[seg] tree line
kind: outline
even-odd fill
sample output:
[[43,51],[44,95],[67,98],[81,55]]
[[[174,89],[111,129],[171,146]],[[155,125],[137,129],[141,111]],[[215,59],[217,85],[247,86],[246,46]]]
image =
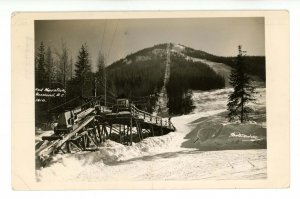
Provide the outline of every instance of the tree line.
[[[87,45],[84,44],[80,47],[75,63],[66,45],[63,42],[60,50],[53,51],[50,47],[41,42],[35,54],[35,88],[51,88],[49,89],[61,88],[66,91],[64,97],[54,98],[48,98],[46,102],[42,103],[36,102],[35,109],[36,119],[36,123],[40,123],[49,120],[48,110],[76,97],[90,97],[97,93],[98,95],[103,94],[104,81],[105,75],[105,62],[103,54],[99,52],[96,72],[92,72],[91,67],[91,60],[89,54]],[[107,80],[107,85],[111,88],[113,87],[111,82]]]
[[141,50],[143,53],[139,52],[133,55],[128,55],[126,58],[116,62],[111,65],[107,68],[107,74],[113,83],[116,89],[116,95],[128,98],[131,101],[136,102],[135,105],[139,108],[152,113],[158,96],[158,92],[159,92],[163,85],[164,74],[165,68],[165,54],[152,54],[153,47]]
[[[96,72],[92,72],[91,67],[91,60],[89,54],[87,45],[83,44],[78,51],[78,55],[74,61],[68,50],[67,46],[63,42],[60,50],[54,50],[47,46],[42,41],[36,51],[35,62],[35,88],[64,88],[67,94],[62,98],[51,98],[45,103],[35,103],[36,123],[38,123],[49,120],[48,110],[76,97],[89,97],[104,94],[104,87],[107,87],[107,95],[111,97],[121,96],[128,98],[133,102],[136,102],[138,107],[152,113],[159,93],[163,85],[165,67],[166,53],[165,55],[166,44],[157,45],[153,47],[144,49],[134,54],[129,55],[124,59],[118,61],[106,68],[103,54],[99,52]],[[193,110],[192,90],[207,90],[225,88],[225,81],[223,77],[219,75],[204,63],[198,62],[194,62],[177,53],[171,53],[171,72],[169,81],[166,86],[168,98],[168,106],[170,114],[186,114]],[[229,81],[234,88],[234,93],[229,97],[228,108],[231,120],[237,117],[243,121],[247,120],[247,116],[251,109],[245,105],[252,100],[251,94],[253,91],[248,74],[249,57],[243,55],[240,46],[238,56],[233,59],[232,68],[232,74]],[[258,59],[253,58],[253,65],[259,64]]]
[[173,53],[171,55],[171,63],[170,65],[171,69],[171,73],[169,81],[166,87],[169,101],[168,102],[169,114],[185,114],[190,112],[193,108],[192,94],[192,90],[200,90],[204,91],[214,89],[225,88],[225,82],[224,77],[220,76],[214,71],[206,64],[201,62],[194,62],[190,60],[185,59],[182,55]]
[[[265,81],[266,77],[265,70],[265,57],[263,56],[246,56],[246,54],[243,58],[244,62],[244,69],[247,74],[258,76],[261,80]],[[218,56],[199,50],[195,50],[191,48],[187,47],[186,46],[183,52],[183,53],[189,56],[197,58],[206,59],[215,62],[219,63],[223,63],[232,67],[236,67],[236,65],[238,57],[226,57]]]

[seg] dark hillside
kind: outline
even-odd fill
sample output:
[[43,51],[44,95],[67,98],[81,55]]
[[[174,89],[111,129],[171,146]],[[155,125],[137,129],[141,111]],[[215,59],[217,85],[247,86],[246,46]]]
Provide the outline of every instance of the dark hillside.
[[124,95],[130,98],[135,97],[140,97],[149,95],[159,91],[163,84],[163,80],[165,67],[165,55],[162,53],[156,54],[152,53],[150,49],[143,49],[144,55],[139,50],[139,52],[113,64],[107,68],[108,72],[108,76],[113,83],[116,89],[118,95]]
[[[213,55],[206,52],[199,50],[197,50],[187,47],[186,46],[182,53],[187,55],[191,57],[203,59],[207,59],[207,60],[219,63],[223,63],[232,67],[236,67],[236,57],[225,57]],[[245,59],[246,72],[252,75],[253,75],[260,77],[264,82],[265,80],[265,57],[263,56],[246,56]]]
[[210,67],[203,63],[199,62],[194,62],[190,60],[186,60],[182,55],[172,53],[171,58],[171,72],[170,79],[167,85],[167,91],[169,99],[168,105],[169,109],[169,113],[174,114],[182,114],[190,112],[193,108],[191,97],[191,90],[202,90],[204,91],[214,89],[225,88],[225,83],[224,78],[216,74]]

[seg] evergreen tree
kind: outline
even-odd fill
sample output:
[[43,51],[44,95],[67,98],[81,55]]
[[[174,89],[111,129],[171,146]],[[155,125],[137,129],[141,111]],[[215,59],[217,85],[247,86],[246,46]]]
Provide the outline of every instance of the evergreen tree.
[[53,59],[52,52],[50,47],[48,47],[45,54],[45,67],[47,75],[48,84],[51,88],[51,85],[50,85],[52,81],[53,71]]
[[77,58],[77,62],[75,64],[75,77],[76,83],[79,87],[81,91],[81,94],[79,95],[83,95],[84,87],[85,80],[91,75],[91,66],[89,58],[89,55],[86,44],[83,44],[79,52],[79,54]]
[[232,69],[230,77],[230,84],[233,86],[234,90],[229,96],[229,101],[227,105],[227,110],[229,110],[229,112],[228,116],[230,121],[233,121],[237,119],[242,123],[248,120],[249,112],[250,114],[253,110],[248,106],[247,107],[247,103],[255,100],[253,96],[254,92],[254,88],[251,84],[251,81],[249,76],[245,73],[244,51],[242,51],[242,48],[240,44],[238,47],[238,54],[237,59],[236,66]]
[[99,80],[103,81],[105,73],[105,63],[104,56],[100,51],[99,54],[97,62],[97,73],[96,71],[97,76],[99,79]]
[[39,48],[36,59],[35,77],[35,81],[36,87],[41,87],[45,86],[45,85],[47,81],[46,72],[45,67],[46,69],[45,56],[45,47],[42,41]]

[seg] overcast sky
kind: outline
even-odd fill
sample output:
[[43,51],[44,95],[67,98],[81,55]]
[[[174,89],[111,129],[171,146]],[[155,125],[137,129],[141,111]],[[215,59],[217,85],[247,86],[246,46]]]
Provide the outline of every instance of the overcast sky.
[[124,57],[129,54],[142,49],[146,47],[150,47],[156,44],[171,42],[181,44],[217,55],[226,56],[235,56],[237,53],[237,47],[240,43],[249,55],[265,55],[264,22],[263,18],[188,18],[184,19],[143,19],[97,20],[59,20],[35,21],[35,47],[37,48],[40,44],[42,40],[46,46],[50,46],[53,50],[60,50],[62,41],[66,43],[68,50],[76,62],[79,50],[83,42],[87,44],[92,64],[95,65],[100,49],[106,57],[106,63],[109,64]]

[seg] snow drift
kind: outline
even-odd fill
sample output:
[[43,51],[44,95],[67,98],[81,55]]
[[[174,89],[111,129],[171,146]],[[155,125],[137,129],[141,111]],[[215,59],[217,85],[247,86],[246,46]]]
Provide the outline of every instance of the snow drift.
[[[101,181],[106,180],[110,181],[117,180],[188,180],[211,179],[261,179],[266,178],[267,174],[266,132],[265,101],[265,89],[257,89],[256,97],[258,98],[256,104],[251,104],[255,110],[254,118],[254,122],[245,124],[232,123],[228,123],[225,117],[226,113],[226,104],[228,95],[233,89],[224,89],[207,92],[196,91],[193,98],[196,108],[192,114],[173,117],[171,121],[175,126],[177,130],[166,135],[155,137],[149,137],[138,143],[134,143],[133,146],[126,146],[109,140],[100,147],[99,151],[93,152],[84,152],[73,154],[55,155],[48,166],[44,168],[37,169],[36,174],[38,181],[50,181],[54,182],[61,181]],[[250,150],[240,150],[242,149],[252,149]]]

